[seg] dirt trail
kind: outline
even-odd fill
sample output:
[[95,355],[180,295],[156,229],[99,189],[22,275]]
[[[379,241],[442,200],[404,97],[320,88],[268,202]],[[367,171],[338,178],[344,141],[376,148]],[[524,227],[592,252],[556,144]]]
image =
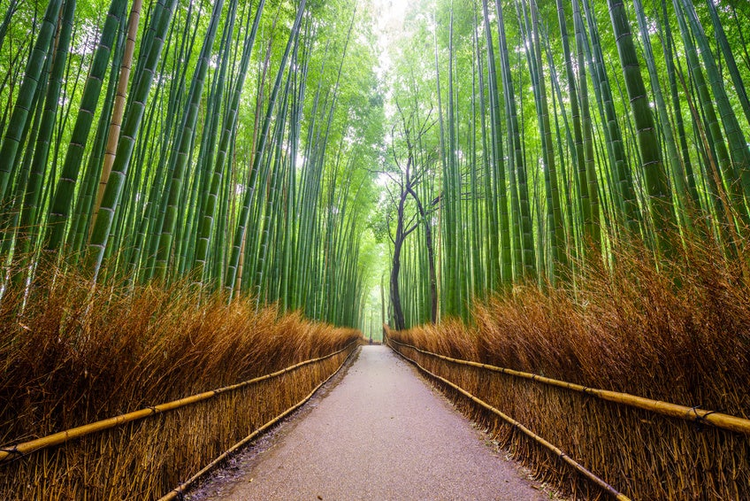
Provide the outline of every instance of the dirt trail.
[[415,370],[397,357],[386,346],[365,346],[345,377],[324,397],[311,403],[311,407],[281,426],[280,431],[257,450],[235,460],[228,469],[216,473],[211,481],[189,499],[274,500],[438,500],[510,500],[517,501],[550,499],[526,479],[516,463],[504,459],[482,442],[483,436],[441,396],[416,375]]

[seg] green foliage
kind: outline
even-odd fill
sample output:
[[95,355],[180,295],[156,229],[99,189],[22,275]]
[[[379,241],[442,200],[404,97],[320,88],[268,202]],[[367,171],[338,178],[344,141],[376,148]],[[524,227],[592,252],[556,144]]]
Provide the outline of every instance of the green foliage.
[[[695,237],[695,222],[707,218],[718,222],[706,229],[728,254],[736,252],[734,241],[747,237],[746,153],[750,123],[744,113],[745,82],[750,78],[750,64],[744,32],[749,27],[746,4],[662,1],[631,5],[626,2],[503,0],[486,3],[457,0],[424,0],[409,6],[404,19],[403,34],[393,42],[393,58],[386,112],[399,100],[408,113],[435,110],[438,124],[417,148],[425,159],[439,149],[423,197],[439,201],[434,221],[440,228],[441,314],[466,316],[465,302],[503,288],[501,284],[537,276],[540,284],[559,279],[576,289],[579,263],[599,259],[616,268],[616,261],[608,254],[613,239],[625,237],[646,241],[656,257],[669,261],[673,245],[681,246]],[[416,295],[407,318],[424,319],[426,282],[424,234],[408,242],[401,287]],[[504,224],[510,224],[509,244],[504,244]],[[509,256],[513,276],[500,265]],[[679,232],[677,242],[666,242],[673,229]],[[380,218],[393,212],[393,207],[380,207]],[[373,226],[383,235],[382,221]],[[691,56],[690,45],[699,44]]]
[[[113,178],[91,234],[96,183],[101,169],[127,25],[105,19],[109,1],[78,1],[55,114],[41,114],[56,79],[47,78],[60,31],[61,4],[52,7],[42,38],[37,37],[48,2],[7,0],[0,11],[0,125],[7,159],[0,170],[3,193],[2,249],[15,281],[33,280],[45,233],[51,235],[48,255],[74,263],[87,252],[92,271],[106,261],[107,280],[126,275],[136,284],[156,277],[168,283],[194,271],[196,285],[255,295],[258,305],[276,302],[316,318],[358,325],[366,296],[379,287],[382,273],[369,273],[378,245],[388,245],[396,227],[395,206],[387,199],[408,148],[397,112],[431,123],[411,149],[422,178],[403,206],[417,221],[414,236],[405,242],[402,281],[406,317],[414,324],[428,319],[430,290],[427,225],[433,227],[441,316],[468,316],[468,303],[528,278],[576,285],[577,261],[600,258],[614,267],[608,252],[612,240],[626,234],[649,243],[652,253],[665,226],[676,226],[683,246],[703,218],[717,222],[704,229],[731,255],[747,232],[749,167],[746,83],[750,77],[750,57],[747,49],[748,7],[745,3],[664,1],[609,6],[589,0],[488,0],[418,0],[407,5],[402,19],[382,19],[377,2],[268,0],[258,18],[256,34],[250,38],[260,1],[245,0],[214,7],[209,1],[176,2],[172,19],[161,18],[159,2],[146,2],[135,41],[135,57]],[[102,31],[113,38],[111,54],[96,52]],[[653,200],[673,199],[677,218],[669,216],[670,208]],[[625,25],[633,32],[628,42],[614,32]],[[25,77],[29,60],[40,89]],[[91,78],[100,80],[101,91],[89,91]],[[73,131],[83,120],[91,131]],[[418,197],[429,216],[419,216]],[[299,32],[292,28],[300,12]]]
[[[39,149],[40,175],[28,176],[26,159],[35,155],[39,127],[30,123],[44,104],[47,79],[40,90],[19,87],[24,78],[23,67],[33,43],[39,46],[33,70],[42,74],[50,42],[58,36],[53,18],[59,14],[59,3],[51,8],[45,38],[35,41],[27,27],[40,25],[47,4],[10,2],[0,44],[0,68],[2,74],[0,128],[5,135],[16,101],[27,111],[23,124],[14,118],[15,128],[27,134],[5,144],[18,150],[18,163],[4,163],[2,182],[8,186],[3,208],[18,207],[28,226],[18,228],[19,214],[4,219],[3,256],[19,283],[32,279],[43,243],[39,235],[50,234],[45,255],[73,264],[82,250],[94,276],[104,264],[102,282],[126,275],[132,284],[156,277],[169,283],[198,268],[197,282],[208,289],[224,286],[238,293],[253,294],[258,305],[279,302],[287,309],[300,309],[310,316],[355,326],[359,323],[367,266],[357,262],[367,219],[378,195],[371,171],[379,156],[383,134],[384,98],[375,70],[378,60],[371,10],[348,0],[324,2],[269,1],[260,16],[257,0],[216,4],[212,17],[210,2],[175,2],[173,16],[163,3],[145,2],[135,42],[135,58],[127,90],[128,100],[112,172],[99,212],[93,200],[108,132],[127,23],[104,15],[108,5],[96,0],[79,2],[55,121],[47,160]],[[41,183],[42,189],[29,188],[38,201],[26,208],[13,200],[32,181]],[[106,21],[109,52],[93,54]],[[234,265],[228,243],[241,227],[248,229],[240,232]],[[83,89],[88,73],[99,86],[94,92]],[[237,280],[224,281],[230,264],[237,270]],[[258,146],[265,119],[267,134],[264,149]],[[299,36],[289,31],[299,11]],[[88,129],[73,133],[73,124],[84,120]],[[258,25],[254,43],[247,45],[257,15]],[[269,100],[277,76],[276,101]],[[241,206],[246,205],[245,221],[239,218]]]

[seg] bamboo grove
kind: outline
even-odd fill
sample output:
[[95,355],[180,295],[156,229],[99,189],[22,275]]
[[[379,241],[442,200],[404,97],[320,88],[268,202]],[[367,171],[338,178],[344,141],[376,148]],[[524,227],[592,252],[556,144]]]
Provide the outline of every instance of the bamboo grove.
[[[624,242],[643,241],[658,260],[670,260],[687,241],[707,241],[718,247],[727,259],[742,259],[750,221],[750,106],[746,85],[750,78],[750,57],[746,40],[750,23],[750,3],[725,0],[549,0],[421,0],[408,9],[391,72],[393,105],[390,111],[392,133],[383,170],[389,179],[389,194],[381,198],[381,207],[392,223],[380,231],[389,231],[397,249],[391,255],[398,272],[391,276],[391,302],[396,329],[447,316],[470,318],[470,302],[520,283],[532,282],[575,288],[583,266],[595,258],[616,267],[611,249]],[[401,225],[414,233],[397,232]]]
[[370,10],[354,1],[284,0],[217,0],[91,1],[61,0],[4,0],[0,33],[0,136],[0,236],[3,262],[2,289],[33,286],[37,276],[50,270],[79,267],[91,280],[130,284],[189,280],[206,291],[225,289],[229,295],[252,294],[259,304],[278,302],[284,310],[301,310],[309,317],[352,326],[359,324],[364,273],[359,257],[367,208],[375,197],[371,174],[364,168],[376,158],[383,110],[377,91]]
[[408,5],[384,62],[376,26],[381,22],[378,2],[299,0],[191,1],[3,0],[0,27],[0,241],[3,271],[0,294],[13,287],[34,291],[38,275],[74,267],[101,284],[190,281],[203,290],[252,295],[259,305],[278,302],[283,310],[301,310],[307,316],[353,326],[376,323],[363,311],[378,274],[376,242],[390,242],[390,272],[382,273],[381,298],[389,291],[391,325],[400,328],[456,315],[468,320],[473,301],[527,282],[575,288],[587,263],[601,259],[614,268],[613,246],[642,240],[658,260],[670,260],[690,240],[711,242],[728,258],[742,258],[750,220],[750,102],[745,84],[750,78],[750,57],[745,38],[750,26],[750,5],[728,0],[419,0]]

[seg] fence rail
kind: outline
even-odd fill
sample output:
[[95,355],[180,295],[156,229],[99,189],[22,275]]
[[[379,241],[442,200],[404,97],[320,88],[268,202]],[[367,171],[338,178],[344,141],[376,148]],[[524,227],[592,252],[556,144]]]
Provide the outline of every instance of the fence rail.
[[[211,462],[194,475],[158,500],[159,501],[170,501],[174,499],[178,499],[185,491],[204,475],[208,473],[230,455],[250,442],[262,433],[274,425],[294,412],[311,399],[314,394],[325,384],[337,374],[346,363],[347,358],[341,364],[331,375],[320,383],[305,397],[282,413],[260,427],[217,457]],[[356,341],[343,349],[326,357],[329,358],[338,354],[350,348]]]
[[195,404],[215,397],[219,395],[259,383],[263,381],[278,377],[307,365],[323,361],[333,357],[351,348],[358,341],[354,341],[340,350],[324,356],[304,361],[272,373],[232,385],[197,394],[180,399],[135,411],[56,433],[33,440],[0,449],[0,465],[9,463],[14,460],[40,450],[63,444],[72,440],[120,426],[129,423]]
[[[391,346],[397,354],[413,364],[420,370],[435,379],[457,391],[485,409],[498,416],[509,424],[523,433],[530,438],[550,451],[613,497],[620,501],[627,501],[631,499],[581,464],[569,456],[563,451],[516,420],[452,382],[428,370],[415,361]],[[415,347],[389,339],[388,342],[413,349],[427,355],[434,355],[439,358],[453,360]]]
[[426,355],[453,363],[483,369],[516,377],[535,381],[545,384],[589,395],[605,400],[649,411],[666,416],[692,421],[702,425],[709,424],[719,428],[739,433],[750,434],[750,420],[710,410],[706,410],[646,398],[624,393],[607,390],[592,388],[543,376],[471,361],[456,359],[424,350],[413,345],[402,343],[389,338],[389,342],[412,349]]

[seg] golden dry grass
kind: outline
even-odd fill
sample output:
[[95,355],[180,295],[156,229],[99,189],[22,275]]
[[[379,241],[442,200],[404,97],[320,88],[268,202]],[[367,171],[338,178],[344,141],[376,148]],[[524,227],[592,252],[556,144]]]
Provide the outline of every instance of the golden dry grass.
[[[645,397],[750,418],[750,293],[747,254],[737,259],[726,259],[710,245],[692,245],[682,253],[677,264],[655,266],[647,252],[632,245],[616,251],[614,273],[595,265],[584,270],[575,289],[525,286],[476,307],[471,328],[454,321],[388,334],[395,339],[440,354],[538,374],[591,387],[629,393]],[[686,421],[661,416],[530,381],[444,362],[405,348],[405,354],[515,418],[557,446],[619,490],[636,499],[750,499],[750,436],[719,430]],[[574,476],[568,468],[515,431],[466,403],[459,395],[452,395],[468,413],[488,424],[517,456],[524,459],[546,480],[552,480],[563,489],[585,499],[597,496],[596,489]]]
[[[150,406],[251,379],[341,349],[360,337],[360,332],[308,321],[297,314],[281,315],[275,307],[255,311],[255,302],[244,297],[228,304],[221,294],[199,302],[195,290],[184,284],[165,289],[154,286],[91,288],[78,274],[59,274],[41,285],[21,314],[21,292],[10,289],[0,304],[0,441],[3,447]],[[235,443],[300,400],[344,361],[347,351],[336,357],[298,369],[283,376],[182,409],[133,423],[0,465],[0,499],[152,499],[167,492]]]

